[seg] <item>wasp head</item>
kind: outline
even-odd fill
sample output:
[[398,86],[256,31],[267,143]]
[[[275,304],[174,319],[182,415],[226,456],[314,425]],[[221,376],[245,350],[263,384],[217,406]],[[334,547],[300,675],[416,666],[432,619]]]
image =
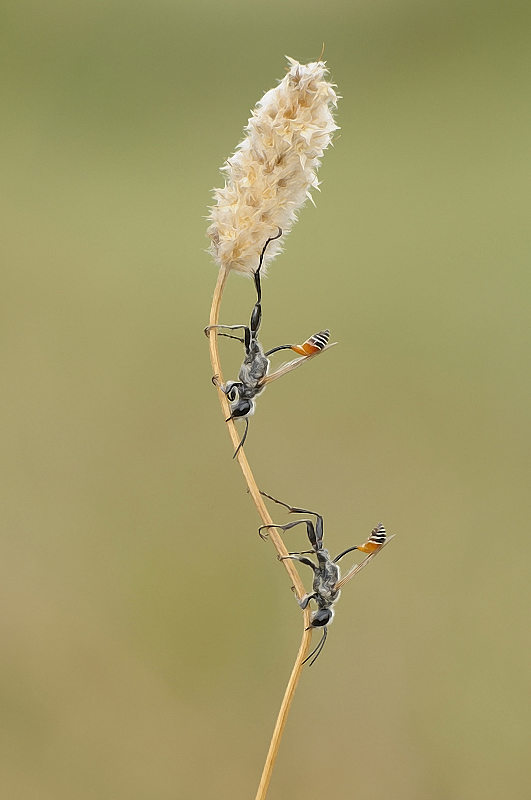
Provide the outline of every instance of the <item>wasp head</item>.
[[243,396],[242,395],[243,384],[241,382],[229,381],[223,388],[223,390],[231,404],[231,418],[243,418],[252,414],[254,411],[255,406],[253,401]]
[[331,622],[333,615],[333,611],[328,608],[322,608],[324,609],[319,609],[312,614],[311,621],[311,627],[323,627],[327,625]]

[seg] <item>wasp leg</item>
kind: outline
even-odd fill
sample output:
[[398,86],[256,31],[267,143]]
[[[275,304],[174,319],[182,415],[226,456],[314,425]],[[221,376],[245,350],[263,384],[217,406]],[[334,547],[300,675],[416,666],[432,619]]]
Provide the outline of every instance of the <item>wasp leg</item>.
[[275,240],[281,237],[283,232],[279,225],[277,235],[272,237],[268,238],[263,247],[261,253],[259,260],[259,264],[254,274],[254,278],[255,286],[257,293],[257,305],[261,304],[261,291],[260,272],[263,262],[265,252],[270,242]]
[[291,506],[277,499],[266,493],[261,491],[261,494],[274,502],[283,506],[288,509],[289,513],[297,513],[310,514],[316,516],[315,531],[313,531],[313,526],[312,524],[313,539],[308,528],[308,536],[311,542],[314,546],[318,543],[322,544],[324,525],[322,516],[315,512],[309,510]]
[[262,314],[261,305],[261,279],[260,272],[263,262],[265,252],[270,242],[280,238],[283,232],[279,226],[277,236],[275,236],[268,238],[263,247],[260,255],[259,264],[254,274],[254,279],[257,296],[257,301],[251,314],[250,327],[252,334],[255,338],[260,326]]
[[245,340],[243,338],[235,336],[228,334],[220,333],[219,336],[227,338],[231,338],[238,341],[243,344],[245,343]]
[[273,525],[275,524],[260,526],[259,531],[260,535],[265,538],[260,532],[263,529],[272,527],[280,529],[285,531],[290,529],[300,524],[305,523],[307,528],[308,537],[312,545],[316,544],[315,532],[312,520],[306,520],[302,519],[294,522],[289,523],[285,525]]
[[261,495],[266,497],[274,502],[287,508],[290,513],[307,513],[320,517],[319,513],[305,509],[294,507],[281,501],[266,493],[267,492],[260,491]]
[[[240,329],[244,330],[248,330],[248,325],[235,325],[231,326],[227,325],[210,325],[204,328],[204,334],[208,337],[210,333],[210,330],[215,329],[221,329],[236,330]],[[219,334],[223,335],[227,336],[227,334]],[[240,341],[244,341],[241,338]],[[238,338],[236,337],[230,337],[233,338]]]
[[265,497],[266,497],[276,503],[283,506],[289,510],[291,512],[293,508],[293,507],[283,502],[278,500],[264,491],[260,491],[260,494]]
[[307,566],[311,567],[315,574],[316,570],[317,572],[317,568],[311,560],[306,558],[293,555],[289,555],[285,557],[278,557],[280,561],[285,560],[296,560],[303,564],[307,565]]
[[298,602],[299,605],[302,610],[306,609],[311,599],[316,599],[317,597],[316,593],[313,593],[309,594],[305,594]]
[[250,328],[250,334],[254,339],[257,336],[261,323],[262,316],[261,303],[257,302],[254,307],[251,316],[249,328]]
[[332,560],[336,563],[345,555],[355,550],[359,549],[358,545],[353,547],[349,548],[342,552]]
[[317,646],[302,663],[305,664],[310,658],[314,657],[310,663],[309,666],[313,665],[320,654],[321,653],[327,638],[327,629],[325,626],[323,629],[323,635],[318,645]]

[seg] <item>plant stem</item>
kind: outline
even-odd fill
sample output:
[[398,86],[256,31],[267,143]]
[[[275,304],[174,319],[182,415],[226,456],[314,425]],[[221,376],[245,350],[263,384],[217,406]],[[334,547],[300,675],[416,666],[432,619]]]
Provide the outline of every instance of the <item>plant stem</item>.
[[[313,630],[309,629],[311,612],[309,606],[303,611],[303,632],[302,639],[291,675],[280,708],[256,797],[256,800],[265,800],[284,729],[294,696],[303,668],[303,663],[309,650]],[[240,448],[237,458],[251,496],[264,525],[271,525],[273,521],[268,512],[248,462],[243,448]],[[229,272],[226,268],[220,268],[212,302],[209,326],[218,325],[220,307]],[[217,340],[217,328],[211,328],[209,336],[210,356],[214,375],[221,385],[223,380]],[[233,420],[228,420],[230,409],[227,397],[217,385],[218,395],[223,413],[234,448],[239,445],[239,435]],[[298,599],[302,598],[305,593],[304,586],[292,560],[287,559],[282,562],[291,580]],[[269,536],[280,558],[287,556],[288,552],[280,535],[275,528],[269,528]]]

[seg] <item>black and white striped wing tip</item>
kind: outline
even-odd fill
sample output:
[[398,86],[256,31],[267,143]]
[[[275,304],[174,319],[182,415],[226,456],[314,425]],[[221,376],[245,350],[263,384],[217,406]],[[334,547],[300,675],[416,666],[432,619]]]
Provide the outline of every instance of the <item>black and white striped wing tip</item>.
[[294,370],[304,363],[314,358],[337,344],[337,342],[335,342],[325,346],[323,349],[306,356],[301,356],[281,366],[272,373],[265,376],[262,380],[260,385],[265,386],[283,376]]
[[354,565],[338,583],[334,587],[336,591],[339,590],[357,574],[374,558],[384,549],[395,536],[397,534],[393,534],[388,536],[385,542],[375,551],[366,556],[364,560],[358,564]]

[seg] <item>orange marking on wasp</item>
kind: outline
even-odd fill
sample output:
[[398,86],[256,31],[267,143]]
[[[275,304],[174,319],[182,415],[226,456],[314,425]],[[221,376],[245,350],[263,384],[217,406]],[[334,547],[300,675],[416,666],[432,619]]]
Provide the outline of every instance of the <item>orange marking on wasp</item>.
[[362,552],[366,553],[370,553],[374,552],[379,549],[383,545],[368,541],[364,544],[358,547],[357,549]]
[[323,349],[309,343],[305,343],[302,345],[294,345],[291,349],[297,353],[304,356],[313,354]]
[[358,550],[365,553],[373,553],[380,549],[380,548],[386,541],[386,532],[384,526],[380,523],[377,527],[372,530],[371,534],[365,543],[357,547]]
[[330,333],[328,329],[319,332],[313,335],[301,345],[292,345],[291,349],[300,355],[305,356],[310,356],[323,350],[328,342]]

